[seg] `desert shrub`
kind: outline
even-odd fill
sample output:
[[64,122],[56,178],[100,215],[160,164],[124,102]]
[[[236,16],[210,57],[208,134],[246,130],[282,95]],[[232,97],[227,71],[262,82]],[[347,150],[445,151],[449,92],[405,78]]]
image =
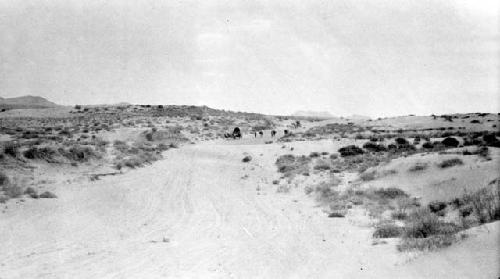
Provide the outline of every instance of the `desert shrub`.
[[296,156],[289,154],[285,155],[278,157],[275,164],[278,166],[278,171],[285,174],[285,176],[292,176],[296,174],[300,174],[309,171],[309,163],[311,162],[311,158],[304,156]]
[[171,143],[167,145],[169,146],[167,147],[172,148],[177,148],[180,146],[176,143]]
[[451,234],[442,234],[438,235],[434,235],[427,238],[408,238],[404,237],[401,242],[401,243],[396,246],[399,251],[409,251],[414,250],[425,251],[434,250],[440,248],[447,247],[453,244],[456,240],[455,235]]
[[442,201],[433,201],[428,204],[428,206],[429,210],[433,213],[438,215],[439,216],[444,216],[445,212],[443,211],[446,209],[447,205],[448,204]]
[[320,153],[316,152],[311,152],[309,155],[310,158],[315,158],[320,156]]
[[363,172],[362,172],[359,176],[362,181],[369,181],[374,180],[376,176],[376,172],[374,171],[365,171]]
[[128,146],[126,142],[118,140],[115,140],[113,144],[113,147],[117,150],[123,153],[124,153],[128,150]]
[[246,156],[242,159],[242,162],[246,162],[244,163],[249,162],[252,160],[252,157],[248,155]]
[[379,188],[375,190],[374,189],[374,194],[380,197],[380,198],[387,199],[405,198],[409,197],[407,196],[409,195],[402,190],[398,188],[393,187],[389,187],[387,188]]
[[394,222],[383,222],[378,224],[375,228],[373,235],[374,238],[393,238],[401,236],[403,232],[403,229],[395,224]]
[[489,150],[487,146],[484,146],[480,147],[477,151],[478,156],[479,156],[483,158],[489,158],[489,154],[490,154]]
[[328,200],[333,196],[337,196],[339,195],[338,192],[332,189],[333,185],[332,185],[328,183],[320,183],[320,184],[315,186],[314,191],[318,194],[319,200]]
[[24,192],[24,194],[29,196],[30,197],[35,199],[39,198],[39,196],[37,192],[34,188],[30,187],[27,187]]
[[462,204],[459,208],[462,212],[461,211],[462,215],[471,209],[478,219],[480,223],[485,223],[497,220],[500,220],[500,185],[498,182],[487,186],[473,193],[467,194],[464,195],[461,200]]
[[380,144],[377,144],[371,141],[367,142],[363,145],[363,148],[369,151],[374,152],[382,152],[387,150],[387,149],[384,145]]
[[487,146],[498,147],[500,147],[500,140],[498,140],[494,133],[489,133],[484,135],[483,136],[483,140]]
[[40,148],[36,147],[33,146],[23,152],[23,156],[28,159],[36,159],[49,160],[53,158],[56,154],[55,150],[49,147],[44,147]]
[[62,148],[59,149],[60,154],[72,161],[85,162],[94,157],[98,157],[94,150],[90,147],[86,146],[82,146],[76,145],[77,146],[73,146],[67,150]]
[[17,144],[11,143],[7,143],[4,147],[4,153],[12,157],[17,157],[19,153],[19,145]]
[[441,142],[444,146],[449,147],[458,147],[459,143],[459,142],[456,138],[450,137],[448,137],[441,141]]
[[315,170],[321,170],[319,171],[330,170],[331,168],[331,164],[324,160],[318,160],[313,168]]
[[57,196],[53,193],[49,191],[47,191],[43,192],[43,193],[39,195],[39,198],[57,198]]
[[164,151],[165,151],[169,149],[170,148],[169,145],[163,144],[165,143],[162,143],[158,144],[157,148],[159,149],[157,150]]
[[346,214],[346,213],[340,210],[335,210],[337,211],[334,211],[328,214],[328,217],[331,218],[344,218]]
[[389,144],[387,147],[388,151],[394,152],[395,151],[398,149],[398,146],[394,144]]
[[0,195],[0,204],[2,204],[9,200],[9,197],[2,195]]
[[338,150],[341,156],[343,157],[359,155],[364,153],[364,151],[362,149],[357,146],[353,145],[348,145],[350,146],[343,147]]
[[426,163],[416,163],[415,165],[411,166],[408,170],[411,172],[421,171],[426,169],[428,168],[428,164]]
[[403,211],[397,210],[398,211],[393,211],[391,214],[391,218],[397,220],[403,220],[407,219],[408,215],[407,213]]
[[426,238],[435,235],[451,235],[459,231],[457,224],[445,222],[439,220],[439,218],[428,209],[426,208],[416,210],[409,215],[405,223],[404,236],[406,238]]
[[409,145],[409,144],[408,140],[404,138],[399,137],[395,139],[396,144],[399,145]]
[[337,153],[333,153],[331,154],[330,154],[329,158],[333,160],[337,159],[339,155]]
[[277,188],[277,193],[288,193],[290,190],[290,185],[282,184],[283,185],[279,185]]
[[304,189],[305,194],[308,195],[314,191],[314,189],[312,187],[308,186],[307,185]]
[[2,172],[0,172],[0,186],[2,186],[8,184],[10,181],[7,175],[6,175]]
[[133,169],[134,168],[142,166],[142,162],[136,157],[133,158],[125,159],[122,164],[125,166]]
[[340,184],[340,180],[336,177],[332,177],[330,181],[320,183],[314,186],[314,191],[316,195],[317,200],[324,203],[332,205],[332,204],[337,205],[344,204],[348,201],[346,196],[341,196],[339,192],[335,188]]
[[427,141],[421,146],[425,149],[433,149],[434,147],[433,143],[429,141]]
[[474,213],[474,207],[470,204],[466,204],[468,205],[463,205],[459,207],[459,215],[462,217],[467,217]]
[[442,168],[447,168],[459,165],[463,165],[463,161],[459,158],[454,158],[450,159],[447,159],[438,164],[439,167]]
[[153,141],[153,133],[146,133],[145,136],[146,140],[149,141]]
[[15,183],[10,182],[0,186],[0,190],[3,191],[4,195],[9,198],[16,198],[22,195],[23,192],[21,188]]

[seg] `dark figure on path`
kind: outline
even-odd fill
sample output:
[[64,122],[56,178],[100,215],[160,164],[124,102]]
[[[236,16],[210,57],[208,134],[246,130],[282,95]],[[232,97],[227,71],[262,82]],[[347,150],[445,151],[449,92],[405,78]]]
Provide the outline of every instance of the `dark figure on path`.
[[239,128],[240,127],[235,127],[237,128],[234,128],[232,135],[232,136],[234,139],[239,138],[241,139],[242,135],[241,136],[241,132]]
[[276,131],[274,130],[271,131],[271,135],[273,138],[276,134]]
[[286,135],[290,132],[289,131],[285,129],[284,132],[285,136]]
[[257,132],[254,132],[254,136],[256,139],[257,135]]
[[263,136],[263,131],[259,131],[260,138],[261,137]]

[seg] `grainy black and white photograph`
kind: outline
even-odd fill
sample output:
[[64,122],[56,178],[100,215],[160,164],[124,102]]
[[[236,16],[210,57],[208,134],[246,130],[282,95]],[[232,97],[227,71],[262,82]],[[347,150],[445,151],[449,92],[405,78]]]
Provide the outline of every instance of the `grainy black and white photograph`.
[[0,0],[0,279],[120,278],[454,278],[500,278],[500,1],[494,0],[79,0]]

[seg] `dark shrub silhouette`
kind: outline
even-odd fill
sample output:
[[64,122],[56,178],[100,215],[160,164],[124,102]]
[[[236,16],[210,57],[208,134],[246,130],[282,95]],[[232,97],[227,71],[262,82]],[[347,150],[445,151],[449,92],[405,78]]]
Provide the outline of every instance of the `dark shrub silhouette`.
[[495,135],[496,134],[490,133],[483,136],[483,140],[487,146],[498,147],[500,147],[500,142]]
[[405,138],[398,137],[400,138],[396,138],[395,141],[398,145],[409,145],[408,139],[407,141]]
[[342,157],[353,156],[363,154],[364,152],[362,149],[354,145],[348,145],[350,146],[343,147],[338,150]]
[[382,152],[387,150],[387,149],[384,145],[380,144],[377,144],[371,141],[367,142],[363,145],[363,148],[369,151],[376,152]]
[[450,137],[448,137],[444,139],[441,143],[447,147],[458,147],[459,143],[459,142],[456,138]]

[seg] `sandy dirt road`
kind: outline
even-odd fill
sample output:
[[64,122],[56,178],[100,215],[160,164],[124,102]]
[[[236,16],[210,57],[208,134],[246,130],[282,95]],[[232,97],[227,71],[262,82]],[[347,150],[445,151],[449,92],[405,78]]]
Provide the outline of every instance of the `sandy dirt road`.
[[[277,176],[274,164],[275,156],[282,151],[277,144],[253,145],[247,142],[243,145],[209,143],[189,146],[167,152],[165,159],[154,164],[122,175],[82,184],[59,185],[57,200],[29,200],[21,207],[3,214],[0,220],[0,278],[356,278],[419,277],[418,267],[403,264],[393,245],[372,245],[371,229],[354,224],[347,219],[328,219],[320,208],[298,188],[290,193],[276,193],[276,186],[270,182]],[[241,160],[245,151],[255,159],[245,165]],[[449,278],[459,278],[461,273],[451,273]]]

